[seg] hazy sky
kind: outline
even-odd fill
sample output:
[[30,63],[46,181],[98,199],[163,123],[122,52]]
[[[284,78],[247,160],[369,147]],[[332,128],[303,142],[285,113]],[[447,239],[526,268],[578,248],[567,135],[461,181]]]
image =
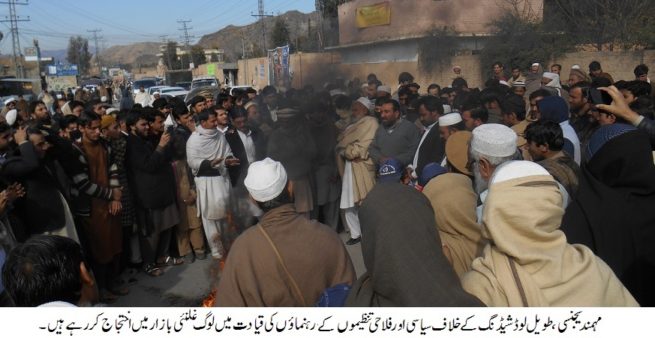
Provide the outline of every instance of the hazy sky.
[[[178,30],[181,26],[176,20],[192,20],[190,34],[195,35],[197,41],[202,35],[216,31],[228,25],[243,25],[251,23],[257,19],[250,15],[257,12],[258,0],[92,0],[30,0],[28,4],[23,6],[16,6],[18,15],[23,18],[30,17],[31,21],[18,23],[21,48],[31,46],[33,38],[38,38],[42,50],[66,49],[69,36],[74,35],[92,36],[86,30],[99,29],[103,30],[98,34],[104,37],[100,45],[106,47],[144,41],[161,41],[160,35],[168,35],[169,39],[181,40],[182,32]],[[314,0],[264,0],[266,13],[280,14],[293,9],[306,13],[314,10]],[[9,23],[1,23],[0,28],[5,37],[0,42],[0,51],[3,55],[12,53],[12,46]],[[0,5],[0,19],[9,15],[8,5]],[[93,44],[90,38],[90,46],[93,53]]]

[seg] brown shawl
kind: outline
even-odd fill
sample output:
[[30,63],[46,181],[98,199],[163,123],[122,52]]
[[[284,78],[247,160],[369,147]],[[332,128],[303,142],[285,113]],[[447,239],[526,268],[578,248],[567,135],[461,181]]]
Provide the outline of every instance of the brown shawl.
[[[222,307],[248,306],[263,307],[304,306],[312,306],[318,301],[321,294],[325,289],[343,283],[352,284],[356,276],[351,260],[340,238],[327,226],[304,218],[297,213],[292,204],[286,204],[264,214],[258,226],[251,227],[236,239],[229,254],[217,288],[216,305]],[[289,278],[271,245],[261,231],[260,226],[264,228],[279,252],[292,278]],[[303,299],[301,302],[293,285],[295,280]]]
[[437,226],[443,247],[447,249],[450,255],[449,259],[457,275],[461,278],[464,273],[470,270],[472,261],[481,254],[486,242],[481,233],[481,229],[477,222],[476,210],[477,202],[477,196],[473,190],[471,180],[463,174],[448,173],[439,176],[431,180],[422,191],[429,199],[434,211]]
[[[87,235],[91,251],[95,260],[100,264],[108,263],[118,254],[122,252],[122,231],[119,217],[110,215],[109,212],[109,201],[97,198],[91,198],[91,215],[85,231]],[[105,147],[99,142],[91,142],[86,137],[82,137],[82,148],[84,152],[88,163],[89,175],[90,181],[100,186],[105,188],[110,186],[108,153]]]
[[353,180],[354,189],[353,194],[355,203],[362,201],[375,184],[375,165],[369,156],[368,149],[375,136],[379,124],[375,118],[370,116],[364,116],[352,124],[343,132],[338,136],[336,149],[337,157],[337,163],[340,175],[343,176],[346,159],[352,161]]

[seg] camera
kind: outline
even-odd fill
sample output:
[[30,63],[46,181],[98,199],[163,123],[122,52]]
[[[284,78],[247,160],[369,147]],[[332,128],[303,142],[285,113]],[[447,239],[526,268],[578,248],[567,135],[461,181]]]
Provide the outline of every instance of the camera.
[[602,104],[609,105],[613,102],[612,97],[606,92],[600,90],[596,88],[589,88],[587,97],[590,102],[594,105]]

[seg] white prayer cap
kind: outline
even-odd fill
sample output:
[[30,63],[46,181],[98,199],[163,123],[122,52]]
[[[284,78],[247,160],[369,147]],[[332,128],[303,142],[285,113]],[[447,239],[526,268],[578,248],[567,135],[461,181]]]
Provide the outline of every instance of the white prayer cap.
[[443,106],[444,114],[450,114],[452,111],[452,107],[449,105],[443,104],[445,105],[441,105]]
[[12,97],[9,98],[4,101],[4,104],[7,105],[12,102],[16,102],[17,100],[16,98],[12,96]]
[[542,176],[546,175],[550,176],[550,173],[540,165],[531,161],[510,161],[502,164],[496,169],[490,181],[490,184],[499,183],[519,178],[533,176]]
[[444,115],[439,118],[438,122],[440,127],[445,127],[454,125],[463,121],[460,114],[458,113],[450,113]]
[[471,149],[483,155],[498,157],[507,157],[513,155],[517,150],[516,141],[517,143],[517,134],[510,128],[504,125],[491,123],[493,124],[484,124],[477,127],[472,131]]
[[259,202],[264,202],[272,200],[281,194],[287,184],[287,174],[282,164],[267,157],[263,160],[254,162],[249,166],[247,175],[244,181],[244,184],[253,199]]
[[514,83],[513,81],[512,87],[526,87],[526,85],[524,81],[515,81]]
[[6,121],[6,123],[10,126],[14,125],[15,121],[16,123],[17,115],[17,110],[15,109],[13,109],[8,111],[5,117]]
[[573,69],[578,69],[578,70],[582,68],[577,64],[575,64],[570,68]]
[[357,102],[361,104],[365,107],[370,111],[373,107],[373,105],[369,99],[365,97],[360,97],[354,102]]
[[534,67],[538,67],[541,65],[538,63],[534,63],[530,66]]
[[101,102],[107,102],[107,96],[102,96],[100,99]]
[[106,111],[106,113],[107,115],[120,111],[116,108],[109,108]]
[[244,109],[247,111],[251,106],[257,106],[256,102],[250,101],[248,102],[244,105]]
[[452,70],[459,69],[461,70],[462,68],[460,66],[456,65],[452,68],[454,69]]
[[550,72],[544,72],[542,76],[552,80],[555,80],[558,76],[557,74]]
[[61,94],[56,94],[56,98],[58,99],[62,99],[63,97],[63,95]]
[[380,85],[382,86],[378,86],[377,89],[378,92],[383,92],[391,94],[391,87],[387,85]]
[[368,83],[363,83],[361,87],[362,88],[367,88],[368,87]]
[[332,89],[334,90],[330,90],[329,93],[331,97],[339,95],[345,95],[345,92],[340,89]]
[[507,81],[501,80],[500,79],[499,84],[504,85],[508,87],[509,87],[509,85]]
[[158,95],[160,95],[160,92],[157,91],[152,94],[153,96]]

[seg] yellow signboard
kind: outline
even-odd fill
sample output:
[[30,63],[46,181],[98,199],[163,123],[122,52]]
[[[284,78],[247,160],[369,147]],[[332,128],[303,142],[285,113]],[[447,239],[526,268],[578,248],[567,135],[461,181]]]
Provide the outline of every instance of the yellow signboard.
[[391,13],[390,6],[389,2],[385,2],[376,4],[357,8],[356,13],[356,23],[358,28],[363,28],[375,26],[386,25],[390,25]]

